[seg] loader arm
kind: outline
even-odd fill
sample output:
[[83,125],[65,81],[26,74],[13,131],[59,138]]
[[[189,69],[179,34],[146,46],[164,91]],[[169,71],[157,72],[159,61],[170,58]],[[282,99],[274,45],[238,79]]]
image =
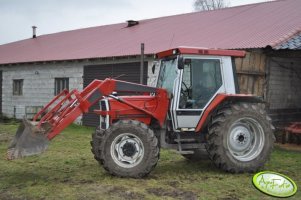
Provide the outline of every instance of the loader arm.
[[[35,115],[32,122],[24,119],[8,149],[7,155],[7,159],[11,160],[13,159],[31,155],[39,154],[46,150],[48,146],[48,141],[52,139],[78,118],[82,114],[88,112],[90,107],[99,102],[103,98],[111,97],[120,104],[128,108],[132,111],[142,113],[150,119],[154,119],[158,121],[160,125],[163,125],[167,112],[169,101],[166,89],[156,88],[138,84],[112,79],[106,79],[104,80],[95,80],[92,82],[80,92],[75,89],[70,92],[66,90],[63,91],[53,99]],[[124,92],[143,97],[151,97],[150,99],[156,102],[155,106],[151,110],[147,110],[145,105],[141,106],[135,104],[122,96],[118,97],[112,95],[113,92]]]
[[[73,90],[70,92],[64,91],[57,96],[38,113],[34,117],[34,121],[41,117],[41,119],[36,127],[41,128],[47,124],[47,127],[50,127],[47,133],[47,138],[50,140],[60,133],[60,132],[74,121],[78,117],[83,113],[88,112],[89,108],[100,101],[102,98],[106,97],[111,96],[112,92],[141,93],[145,95],[155,94],[155,98],[159,100],[166,99],[162,103],[158,105],[157,111],[159,110],[160,112],[151,112],[135,105],[125,100],[121,97],[115,97],[119,102],[125,104],[146,114],[156,119],[162,126],[166,115],[162,115],[162,112],[167,113],[168,105],[167,96],[167,92],[163,89],[151,87],[147,86],[118,80],[110,79],[106,79],[103,81],[99,80],[95,80],[91,83],[81,92],[77,90]],[[54,103],[61,98],[62,98],[60,102],[53,106]],[[47,112],[45,111],[51,107],[53,108]],[[43,117],[42,114],[44,113],[46,113]]]

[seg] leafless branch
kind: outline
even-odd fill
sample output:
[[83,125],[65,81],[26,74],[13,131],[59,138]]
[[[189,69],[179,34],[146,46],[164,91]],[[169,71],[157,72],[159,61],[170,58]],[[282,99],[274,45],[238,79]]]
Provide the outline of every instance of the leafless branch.
[[224,8],[229,6],[228,5],[225,1],[226,0],[195,0],[194,5],[194,9],[197,11],[199,11],[212,10]]

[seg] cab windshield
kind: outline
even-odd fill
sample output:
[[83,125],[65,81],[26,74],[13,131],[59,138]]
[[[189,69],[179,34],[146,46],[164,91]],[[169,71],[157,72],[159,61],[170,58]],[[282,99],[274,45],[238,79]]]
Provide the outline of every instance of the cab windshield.
[[160,70],[158,77],[157,87],[166,89],[169,93],[173,93],[173,88],[174,80],[176,79],[177,75],[177,61],[176,56],[175,58],[163,60],[161,61]]

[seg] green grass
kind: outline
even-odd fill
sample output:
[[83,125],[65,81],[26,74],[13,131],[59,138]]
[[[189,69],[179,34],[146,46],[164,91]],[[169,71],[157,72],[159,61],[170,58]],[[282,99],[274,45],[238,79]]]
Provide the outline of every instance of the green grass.
[[[229,199],[233,200],[238,199],[273,199],[254,188],[251,181],[253,174],[231,174],[225,173],[215,168],[208,160],[197,162],[190,162],[186,160],[181,156],[172,151],[165,150],[161,150],[161,156],[158,165],[150,175],[143,179],[139,179],[117,178],[110,175],[95,161],[91,152],[89,143],[93,129],[74,125],[69,127],[52,141],[47,151],[43,154],[12,161],[5,160],[6,149],[18,126],[15,122],[11,124],[0,124],[0,152],[2,159],[0,159],[0,199],[119,199]],[[285,174],[295,181],[299,189],[296,195],[290,199],[301,199],[301,153],[297,152],[287,151],[276,148],[272,155],[271,159],[266,165],[264,170],[269,170]]]

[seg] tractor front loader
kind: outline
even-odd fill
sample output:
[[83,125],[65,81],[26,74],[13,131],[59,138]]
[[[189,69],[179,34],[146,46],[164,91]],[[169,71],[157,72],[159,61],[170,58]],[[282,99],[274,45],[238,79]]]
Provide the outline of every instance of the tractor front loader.
[[[83,113],[87,112],[92,105],[99,104],[100,109],[93,111],[102,117],[100,123],[92,135],[91,150],[95,158],[110,174],[122,177],[130,177],[139,178],[148,175],[156,165],[159,159],[160,148],[166,148],[175,150],[189,160],[199,160],[207,155],[217,167],[225,171],[234,173],[253,172],[261,168],[268,159],[273,147],[274,140],[273,127],[270,119],[266,113],[264,103],[260,98],[249,95],[239,93],[233,58],[245,56],[244,51],[180,47],[156,54],[160,64],[157,82],[157,87],[153,87],[111,79],[95,80],[81,92],[74,90],[70,92],[64,91],[56,97],[38,113],[31,122],[24,119],[17,132],[8,150],[8,160],[41,153],[46,150],[49,141],[59,133]],[[121,95],[125,91],[128,95]],[[157,69],[154,65],[153,72]]]
[[[18,129],[14,138],[9,146],[7,153],[7,159],[9,160],[42,153],[47,149],[48,141],[52,139],[73,122],[83,113],[88,112],[89,108],[96,103],[105,98],[113,98],[117,104],[119,111],[113,114],[121,115],[124,113],[129,116],[133,116],[137,115],[144,116],[150,116],[159,121],[163,125],[168,106],[168,101],[167,94],[165,90],[112,79],[106,79],[103,81],[99,80],[95,80],[90,84],[81,92],[74,90],[70,92],[66,90],[63,91],[52,100],[41,110],[34,116],[33,121],[29,121],[24,118]],[[121,92],[133,93],[137,94],[140,93],[146,96],[129,96],[122,99],[111,94],[116,91]],[[106,115],[110,113],[103,113],[103,111],[98,111],[98,113]],[[141,118],[148,122],[147,118]]]

